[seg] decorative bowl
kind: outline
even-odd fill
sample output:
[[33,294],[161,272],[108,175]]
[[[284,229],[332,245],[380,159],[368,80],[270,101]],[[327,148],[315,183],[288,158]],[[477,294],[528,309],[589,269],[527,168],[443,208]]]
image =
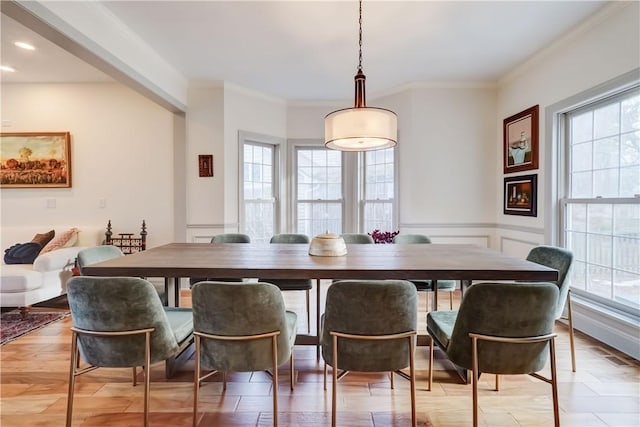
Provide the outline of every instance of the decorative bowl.
[[343,256],[347,254],[347,248],[343,238],[340,236],[328,232],[315,236],[312,240],[309,247],[309,255],[316,256],[325,256],[329,257],[334,256]]

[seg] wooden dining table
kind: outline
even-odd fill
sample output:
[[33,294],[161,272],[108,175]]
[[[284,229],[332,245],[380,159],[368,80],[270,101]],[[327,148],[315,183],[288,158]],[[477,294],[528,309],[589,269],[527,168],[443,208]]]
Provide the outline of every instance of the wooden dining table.
[[[191,277],[258,278],[264,281],[271,279],[316,279],[316,332],[320,329],[320,279],[355,279],[460,280],[462,293],[475,280],[555,281],[559,278],[556,270],[490,249],[468,244],[402,244],[347,245],[348,253],[339,257],[312,256],[308,254],[308,245],[296,244],[262,244],[258,243],[242,244],[171,243],[140,252],[84,267],[83,274],[98,276],[162,277],[173,291],[174,304],[179,305],[180,278]],[[317,335],[299,335],[295,344],[318,345],[319,339]],[[438,301],[434,296],[434,310]]]

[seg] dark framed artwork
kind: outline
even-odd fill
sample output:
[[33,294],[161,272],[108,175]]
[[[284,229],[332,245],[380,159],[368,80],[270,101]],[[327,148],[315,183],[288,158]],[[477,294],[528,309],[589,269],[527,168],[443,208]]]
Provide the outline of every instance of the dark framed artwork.
[[504,120],[503,127],[504,174],[515,172],[538,169],[539,123],[539,106],[536,105],[527,109]]
[[71,159],[70,132],[32,132],[28,133],[0,133],[0,188],[49,188],[62,187],[67,188],[71,187]]
[[530,175],[524,175],[504,178],[504,214],[512,215],[533,216],[537,216],[537,173]]
[[213,166],[213,155],[199,155],[198,158],[199,173],[199,177],[214,177]]

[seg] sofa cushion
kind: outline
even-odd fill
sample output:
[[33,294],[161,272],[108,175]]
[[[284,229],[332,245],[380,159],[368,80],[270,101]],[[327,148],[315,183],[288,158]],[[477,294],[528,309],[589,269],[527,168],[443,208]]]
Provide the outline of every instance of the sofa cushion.
[[39,288],[42,286],[42,273],[33,270],[31,265],[21,264],[14,265],[4,265],[2,268],[2,273],[0,283],[0,291],[4,293],[23,292]]
[[41,253],[43,254],[65,247],[69,247],[73,246],[77,242],[79,230],[75,227],[61,233],[52,240],[42,249]]
[[41,248],[44,248],[55,236],[55,230],[50,230],[49,232],[41,234],[37,234],[32,238],[32,242],[35,242],[40,244]]
[[85,249],[85,247],[75,246],[74,247],[64,248],[43,254],[41,253],[35,260],[33,264],[33,269],[38,272],[57,271],[61,271],[67,266],[72,267],[79,251]]
[[23,243],[16,244],[5,250],[4,260],[5,264],[32,264],[42,248],[41,244],[34,242],[29,242]]

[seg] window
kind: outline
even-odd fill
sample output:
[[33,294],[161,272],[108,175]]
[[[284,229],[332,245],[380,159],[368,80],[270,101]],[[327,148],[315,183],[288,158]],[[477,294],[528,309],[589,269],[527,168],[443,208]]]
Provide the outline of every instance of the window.
[[319,143],[291,141],[292,168],[295,172],[293,184],[293,220],[295,232],[314,236],[328,231],[337,234],[348,232],[370,233],[375,229],[386,231],[394,230],[397,223],[396,204],[395,152],[393,148],[359,153],[346,153],[327,149]]
[[636,87],[565,113],[562,118],[565,131],[564,142],[566,161],[563,175],[565,199],[560,200],[564,209],[561,230],[565,246],[574,252],[574,263],[571,275],[572,290],[589,298],[637,315],[640,311],[640,88]]
[[295,147],[295,159],[297,175],[295,192],[296,208],[296,232],[305,234],[309,236],[314,236],[328,231],[337,234],[341,234],[343,229],[343,203],[342,157],[341,152],[329,150],[323,147]]
[[278,215],[278,195],[277,164],[276,159],[277,145],[254,141],[248,138],[241,137],[242,147],[242,168],[241,227],[242,232],[248,234],[253,242],[269,242],[271,236],[277,233]]
[[364,231],[369,233],[376,229],[384,231],[393,231],[396,222],[394,216],[395,173],[394,160],[394,148],[364,152],[364,170],[362,212]]

